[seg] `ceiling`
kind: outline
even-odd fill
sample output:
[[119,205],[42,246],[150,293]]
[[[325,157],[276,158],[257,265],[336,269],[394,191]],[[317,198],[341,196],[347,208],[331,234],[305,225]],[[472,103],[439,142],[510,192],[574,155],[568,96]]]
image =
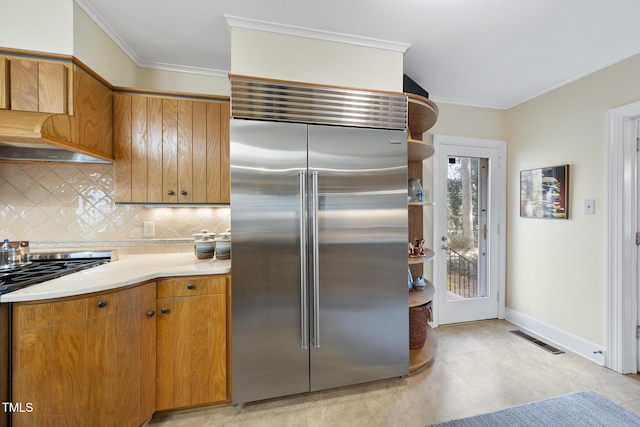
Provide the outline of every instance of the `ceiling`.
[[217,75],[227,73],[230,68],[230,30],[225,16],[229,16],[411,45],[404,55],[404,72],[427,90],[434,101],[506,109],[640,52],[640,0],[291,0],[74,0],[139,66]]

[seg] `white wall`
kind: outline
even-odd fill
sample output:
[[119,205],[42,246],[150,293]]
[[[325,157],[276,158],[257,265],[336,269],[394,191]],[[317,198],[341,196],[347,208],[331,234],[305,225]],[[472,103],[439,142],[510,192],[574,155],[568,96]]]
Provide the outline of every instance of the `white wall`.
[[3,18],[0,28],[0,47],[66,55],[73,55],[111,84],[122,87],[229,96],[230,88],[228,78],[143,68],[137,66],[80,7],[71,0],[0,0],[0,10]]
[[74,4],[73,13],[73,55],[114,86],[137,87],[137,66],[107,35],[80,7]]
[[[606,341],[605,294],[606,253],[605,249],[606,227],[606,110],[640,100],[640,88],[637,77],[640,73],[640,55],[626,60],[513,108],[507,111],[508,163],[507,306],[512,309],[598,345],[605,346]],[[519,217],[519,174],[521,170],[570,163],[569,220],[524,219]],[[586,215],[582,213],[583,199],[596,199],[596,215]]]
[[26,50],[50,52],[68,55],[73,54],[73,0],[0,0],[0,13],[2,17],[0,25],[0,46]]
[[230,83],[228,77],[219,77],[153,69],[147,68],[138,68],[137,84],[136,87],[146,89],[190,93],[196,93],[226,96],[230,96]]
[[437,122],[429,132],[431,134],[439,134],[491,139],[506,140],[506,111],[488,108],[473,107],[451,104],[437,103],[439,110],[439,114]]
[[234,74],[345,87],[402,92],[403,53],[382,49],[314,39],[232,27],[231,32],[231,73]]

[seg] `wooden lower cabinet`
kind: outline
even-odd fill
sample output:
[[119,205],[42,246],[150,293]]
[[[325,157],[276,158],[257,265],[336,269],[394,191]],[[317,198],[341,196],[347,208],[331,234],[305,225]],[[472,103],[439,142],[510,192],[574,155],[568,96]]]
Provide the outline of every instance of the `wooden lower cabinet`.
[[208,404],[227,400],[227,301],[226,297],[227,275],[158,281],[158,294],[156,396],[156,410],[166,410]]
[[96,427],[138,427],[157,411],[229,401],[227,343],[229,274],[148,282],[121,290],[87,296],[13,305],[13,402],[21,404],[26,411],[13,413],[13,427],[57,427],[61,426]]
[[14,304],[13,401],[24,405],[31,403],[32,412],[13,413],[13,425],[17,427],[62,426],[139,426],[155,412],[155,317],[156,283],[152,282],[119,291],[53,302]]

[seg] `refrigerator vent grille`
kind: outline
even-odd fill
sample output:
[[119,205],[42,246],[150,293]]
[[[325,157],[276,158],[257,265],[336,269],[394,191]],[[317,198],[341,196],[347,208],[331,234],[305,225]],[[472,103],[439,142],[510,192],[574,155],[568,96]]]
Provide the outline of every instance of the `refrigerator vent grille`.
[[295,122],[403,130],[407,127],[407,97],[403,94],[365,91],[324,86],[317,86],[235,77],[231,77],[231,117],[263,120]]

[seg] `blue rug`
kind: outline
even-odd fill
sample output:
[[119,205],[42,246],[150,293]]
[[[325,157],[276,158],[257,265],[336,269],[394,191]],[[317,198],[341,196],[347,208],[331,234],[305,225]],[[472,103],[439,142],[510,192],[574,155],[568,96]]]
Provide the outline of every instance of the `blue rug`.
[[640,417],[592,391],[583,391],[528,404],[517,406],[486,414],[435,424],[428,427],[510,427],[514,426],[545,427],[623,427],[640,426]]

